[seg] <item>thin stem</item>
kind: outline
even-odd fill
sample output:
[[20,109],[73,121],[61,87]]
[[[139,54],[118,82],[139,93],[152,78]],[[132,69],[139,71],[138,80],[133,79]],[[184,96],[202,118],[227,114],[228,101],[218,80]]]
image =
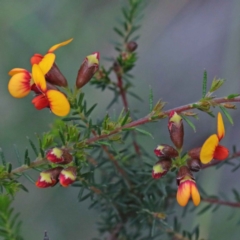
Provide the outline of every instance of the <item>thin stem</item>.
[[224,201],[217,199],[205,198],[207,199],[201,199],[201,201],[215,204],[223,205],[237,208],[240,208],[240,202],[232,202]]
[[[122,131],[124,129],[133,128],[153,121],[153,119],[148,115],[144,117],[129,123],[121,127],[119,127],[107,134],[105,134],[93,137],[86,140],[86,144],[90,144],[99,140],[107,138],[110,136]],[[169,115],[171,111],[176,111],[174,112],[180,113],[184,111],[190,110],[195,108],[194,105],[198,105],[202,103],[198,102],[197,102],[195,103],[189,104],[174,108],[168,110],[159,114],[154,120],[163,118]],[[224,98],[217,98],[213,100],[212,99],[212,104],[217,104],[229,102],[240,102],[240,97],[232,98],[234,99],[227,99],[223,97]]]

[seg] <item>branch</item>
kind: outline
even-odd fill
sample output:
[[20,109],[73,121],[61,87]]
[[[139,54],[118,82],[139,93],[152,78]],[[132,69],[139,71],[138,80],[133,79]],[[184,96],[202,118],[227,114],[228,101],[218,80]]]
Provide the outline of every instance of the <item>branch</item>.
[[[93,137],[86,140],[86,144],[90,144],[99,140],[107,138],[110,136],[120,132],[124,129],[137,127],[137,126],[145,124],[153,121],[153,119],[147,115],[147,116],[127,124],[121,127],[117,128],[109,133]],[[168,110],[164,112],[161,112],[157,118],[154,118],[154,120],[159,119],[161,119],[169,115],[171,111],[174,111],[178,113],[196,108],[194,105],[198,105],[202,104],[200,102],[196,102],[196,103],[189,104],[174,108]],[[223,97],[224,98],[217,98],[213,100],[212,99],[212,104],[217,104],[229,102],[240,102],[240,97],[238,97],[231,99],[227,99]]]
[[208,198],[210,199],[205,198],[207,199],[201,199],[201,201],[206,202],[212,203],[215,204],[223,205],[237,208],[240,208],[240,202],[231,202],[223,201],[218,199],[214,199]]

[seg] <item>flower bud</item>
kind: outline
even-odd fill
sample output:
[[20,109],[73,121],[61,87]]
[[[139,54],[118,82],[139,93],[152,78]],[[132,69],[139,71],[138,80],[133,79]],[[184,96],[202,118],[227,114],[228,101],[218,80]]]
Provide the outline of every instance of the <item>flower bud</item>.
[[201,147],[196,147],[198,148],[194,148],[189,151],[188,152],[189,157],[193,159],[199,159],[200,161],[200,155]]
[[132,41],[131,41],[127,43],[126,48],[128,52],[133,52],[137,49],[138,45],[136,42]]
[[54,63],[52,67],[46,75],[45,74],[46,81],[54,85],[61,86],[59,87],[64,87],[68,86],[68,83],[66,79],[62,73],[61,72],[57,65]]
[[152,177],[155,179],[161,178],[163,176],[170,170],[172,162],[170,158],[166,158],[159,160],[153,167],[152,173]]
[[83,87],[84,85],[88,83],[93,76],[95,74],[99,67],[99,52],[96,52],[86,57],[79,69],[76,81],[76,85],[78,89]]
[[64,149],[60,149],[60,148],[55,147],[53,148],[48,150],[46,154],[46,156],[47,160],[53,163],[60,164],[67,164],[71,162],[72,162],[73,157],[72,156],[68,151],[69,150]]
[[58,181],[58,177],[63,168],[61,167],[57,167],[55,168],[54,168],[47,170],[41,172],[39,177],[36,183],[36,186],[40,188],[43,188],[52,187],[56,185]]
[[183,126],[182,119],[180,115],[178,115],[175,111],[171,111],[169,115],[168,127],[170,135],[170,137],[172,141],[176,147],[177,149],[181,149],[183,144],[184,131]]
[[162,145],[158,145],[157,148],[154,149],[154,152],[157,157],[160,157],[165,156],[170,158],[174,158],[178,156],[178,151],[172,147],[166,144],[160,144]]
[[190,170],[194,172],[198,172],[202,167],[202,165],[199,159],[189,159],[187,162],[187,164]]
[[192,174],[190,170],[187,166],[184,166],[180,167],[180,168],[178,172],[177,177],[176,181],[177,179],[177,184],[179,185],[181,179],[182,179],[187,176],[191,178],[192,179],[194,179]]
[[67,167],[67,168],[62,170],[59,176],[59,180],[60,184],[64,187],[67,187],[75,181],[77,177],[77,171],[76,167],[70,166],[71,167]]

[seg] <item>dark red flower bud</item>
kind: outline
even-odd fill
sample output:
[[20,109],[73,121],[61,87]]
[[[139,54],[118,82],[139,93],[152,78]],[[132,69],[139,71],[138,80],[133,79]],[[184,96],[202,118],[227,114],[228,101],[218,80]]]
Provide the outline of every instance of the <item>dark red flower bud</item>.
[[177,180],[177,184],[179,185],[180,180],[187,176],[188,176],[193,179],[194,179],[192,174],[190,170],[187,166],[183,166],[181,167],[180,167],[178,172],[176,180]]
[[162,145],[158,145],[157,148],[154,149],[154,152],[157,157],[160,157],[165,156],[170,158],[174,158],[178,156],[178,151],[172,147],[166,144],[160,144]]
[[159,160],[153,167],[152,173],[152,177],[155,179],[161,178],[163,176],[170,170],[172,162],[170,158],[166,158]]
[[72,166],[68,167],[67,168],[62,170],[59,176],[59,180],[60,184],[64,187],[67,187],[75,181],[77,177],[77,168]]
[[73,157],[72,156],[68,151],[69,150],[64,149],[60,149],[60,148],[55,147],[53,148],[48,150],[46,154],[46,156],[47,160],[53,163],[60,164],[67,164],[71,162],[72,162]]
[[198,148],[194,148],[189,151],[188,152],[189,157],[191,157],[193,159],[199,159],[200,161],[200,155],[201,147],[196,147]]
[[190,170],[196,172],[198,172],[202,167],[201,161],[198,159],[189,159],[187,162],[187,164]]
[[54,85],[61,86],[59,87],[64,87],[68,86],[68,83],[66,79],[56,64],[55,62],[52,67],[46,75],[45,74],[46,81]]
[[137,49],[138,45],[136,42],[132,41],[131,41],[127,43],[126,47],[127,51],[132,52],[133,52]]
[[56,185],[58,181],[58,177],[63,168],[61,167],[57,167],[55,168],[54,168],[47,170],[41,172],[39,177],[36,183],[36,186],[40,188],[43,188],[52,187]]
[[95,74],[99,67],[99,52],[96,52],[86,57],[79,69],[76,81],[76,85],[78,89],[83,87],[84,85],[88,83],[93,76]]
[[172,141],[176,147],[177,149],[181,149],[183,144],[184,131],[183,126],[182,119],[180,115],[179,115],[174,111],[172,111],[169,115],[168,127],[170,135],[170,137]]

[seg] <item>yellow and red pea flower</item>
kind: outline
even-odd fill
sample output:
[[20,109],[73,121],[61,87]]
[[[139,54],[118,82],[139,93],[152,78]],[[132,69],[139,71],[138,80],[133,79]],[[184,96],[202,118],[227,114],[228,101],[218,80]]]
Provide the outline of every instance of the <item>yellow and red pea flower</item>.
[[55,147],[53,148],[48,150],[46,154],[46,156],[47,160],[53,163],[60,164],[67,164],[71,162],[72,162],[73,157],[72,156],[66,149],[61,149],[57,147]]
[[36,108],[36,109],[40,110],[46,107],[49,107],[54,114],[58,116],[65,116],[69,113],[70,109],[70,105],[65,95],[59,91],[55,90],[48,90],[47,88],[47,84],[42,69],[39,65],[35,64],[34,64],[32,68],[32,78],[37,87],[41,93],[35,97],[32,101],[32,102]]
[[185,175],[182,179],[179,180],[179,184],[176,199],[177,197],[177,203],[178,201],[179,205],[183,207],[186,206],[190,198],[192,198],[193,204],[197,207],[200,203],[201,198],[197,188],[195,180],[190,176],[189,175]]
[[[31,74],[30,72],[25,69],[19,68],[13,68],[8,74],[12,77],[11,78],[8,85],[8,89],[11,95],[16,98],[22,98],[26,96],[30,93],[31,90],[37,92],[35,93],[39,93],[32,79]],[[36,54],[32,57],[30,61],[32,65],[35,64],[39,64],[39,65],[42,70],[44,74],[44,75],[48,73],[54,64],[55,60],[55,54],[53,54],[54,51],[60,47],[64,46],[71,42],[74,39],[70,39],[66,41],[55,45],[51,47],[48,51],[46,55]],[[53,63],[49,65],[50,67],[49,69],[47,65],[45,64],[49,64],[49,60],[45,60],[49,58],[50,55],[52,59],[53,58],[54,58]],[[62,85],[66,85],[65,81]]]
[[219,144],[219,143],[224,136],[225,134],[225,130],[223,121],[221,113],[219,111],[217,119],[217,134],[214,134],[209,137],[204,143],[201,149],[200,154],[200,159],[203,164],[207,164],[208,163],[213,159],[220,160],[224,160],[228,157],[229,151],[227,148]]
[[59,176],[59,182],[63,187],[67,187],[71,184],[76,181],[77,177],[77,171],[76,167],[71,166],[69,167],[68,167],[62,170]]
[[36,183],[35,184],[37,187],[42,188],[52,187],[56,185],[58,183],[58,179],[59,175],[63,168],[61,167],[57,167],[55,168],[51,168],[53,169],[46,170],[40,173],[40,175]]

